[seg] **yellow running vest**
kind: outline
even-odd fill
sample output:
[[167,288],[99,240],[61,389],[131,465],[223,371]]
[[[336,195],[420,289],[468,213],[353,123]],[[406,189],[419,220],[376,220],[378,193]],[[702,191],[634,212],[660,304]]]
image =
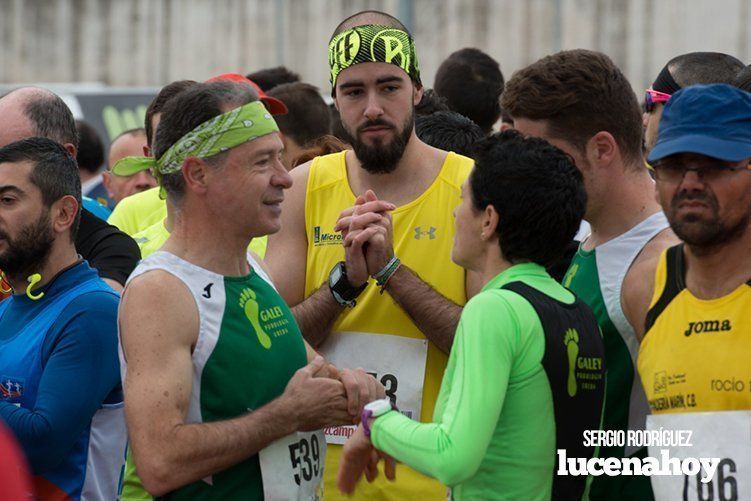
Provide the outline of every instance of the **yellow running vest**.
[[[685,461],[694,458],[715,458],[719,461],[713,478],[706,484],[701,479],[705,473],[653,476],[651,481],[656,499],[680,499],[691,501],[706,499],[747,499],[751,488],[751,450],[748,431],[751,427],[751,340],[751,281],[743,284],[725,296],[709,300],[698,299],[686,288],[683,243],[663,252],[656,272],[655,291],[647,317],[645,337],[641,344],[638,360],[638,368],[652,414],[647,419],[647,430],[663,440],[648,444],[649,456],[658,458],[666,454],[673,460]],[[682,434],[682,441],[676,441],[677,434]]]
[[[393,243],[395,255],[422,279],[443,295],[461,306],[466,302],[464,270],[450,260],[454,231],[453,209],[460,203],[460,188],[473,166],[473,160],[450,152],[432,186],[415,200],[393,211]],[[334,232],[334,227],[341,211],[354,205],[356,198],[348,183],[344,152],[316,158],[311,165],[306,194],[305,219],[308,243],[305,288],[306,297],[327,281],[330,272],[336,263],[345,259],[340,234]],[[332,332],[355,338],[374,339],[374,353],[379,339],[396,342],[384,346],[399,346],[399,339],[418,344],[426,338],[387,292],[381,295],[373,280],[357,300],[356,306],[343,312],[333,326]],[[414,471],[403,465],[398,465],[396,483],[387,482],[382,472],[374,484],[369,484],[364,480],[357,486],[356,495],[359,499],[445,499],[446,489],[438,482]],[[448,357],[428,341],[426,361],[415,360],[415,366],[425,362],[420,421],[430,422]],[[325,499],[345,499],[335,486],[341,451],[340,445],[329,445],[325,473]],[[392,381],[384,381],[387,392],[395,389]],[[399,387],[406,387],[409,381],[399,381]],[[394,357],[404,356],[403,353],[393,353]]]
[[726,296],[710,300],[699,300],[685,288],[684,277],[683,250],[681,245],[666,250],[661,257],[656,274],[655,291],[647,318],[647,331],[639,352],[638,367],[648,400],[653,414],[668,413],[751,410],[751,307],[751,284],[745,283]]

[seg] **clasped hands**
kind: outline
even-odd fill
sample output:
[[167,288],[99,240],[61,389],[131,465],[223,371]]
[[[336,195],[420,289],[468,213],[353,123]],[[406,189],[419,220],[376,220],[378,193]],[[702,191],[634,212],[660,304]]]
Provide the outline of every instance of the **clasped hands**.
[[345,263],[348,280],[352,286],[357,287],[367,282],[368,278],[374,275],[384,268],[394,255],[393,246],[393,233],[391,212],[397,207],[393,204],[383,200],[379,200],[372,190],[368,190],[365,194],[357,197],[355,205],[341,212],[334,230],[342,233],[345,252]]

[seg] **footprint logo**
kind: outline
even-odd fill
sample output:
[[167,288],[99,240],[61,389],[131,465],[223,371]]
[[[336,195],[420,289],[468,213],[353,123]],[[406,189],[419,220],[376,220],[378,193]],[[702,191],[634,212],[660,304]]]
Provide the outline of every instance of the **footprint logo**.
[[270,349],[271,345],[271,339],[267,333],[263,329],[259,321],[259,307],[256,298],[255,292],[246,288],[241,294],[239,303],[240,307],[244,309],[244,313],[256,332],[259,342],[265,349]]
[[566,345],[569,370],[567,386],[568,393],[570,397],[575,397],[577,390],[577,383],[575,375],[576,360],[577,360],[579,352],[578,341],[579,343],[579,337],[577,331],[572,328],[566,331],[564,338],[564,345]]

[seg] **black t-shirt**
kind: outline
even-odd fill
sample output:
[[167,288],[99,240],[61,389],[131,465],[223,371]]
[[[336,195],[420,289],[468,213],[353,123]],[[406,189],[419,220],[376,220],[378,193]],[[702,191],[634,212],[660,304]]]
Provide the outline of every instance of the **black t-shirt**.
[[79,254],[88,261],[91,267],[97,270],[100,277],[113,280],[123,285],[141,258],[140,249],[134,240],[114,226],[110,225],[87,210],[82,208],[80,224],[75,246]]

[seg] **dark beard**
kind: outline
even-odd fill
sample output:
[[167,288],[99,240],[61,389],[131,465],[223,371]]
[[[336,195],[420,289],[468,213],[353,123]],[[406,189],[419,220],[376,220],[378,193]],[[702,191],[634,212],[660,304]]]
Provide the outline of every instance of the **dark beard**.
[[[709,192],[705,192],[698,195],[690,196],[684,191],[679,193],[672,199],[669,219],[672,229],[679,238],[694,249],[709,249],[726,244],[740,237],[748,226],[751,219],[751,215],[748,214],[731,227],[721,222],[718,215],[719,209],[719,204],[715,196]],[[712,210],[713,216],[710,221],[702,220],[692,217],[685,218],[679,221],[674,216],[675,209],[679,203],[685,200],[699,200],[709,205]]]
[[352,145],[354,151],[362,167],[371,174],[387,174],[393,172],[401,159],[411,136],[414,126],[414,109],[404,122],[402,130],[386,145],[382,144],[380,140],[375,141],[372,146],[366,144],[359,139],[359,134],[363,129],[373,126],[385,126],[393,128],[393,124],[380,119],[369,121],[359,127],[357,133],[353,136],[345,125],[343,129],[346,134],[346,142]]
[[55,236],[51,226],[51,219],[45,210],[37,220],[21,229],[17,238],[12,241],[6,233],[0,231],[0,239],[6,240],[7,248],[0,256],[0,270],[4,271],[7,276],[22,280],[28,275],[40,270],[46,262],[51,251]]

